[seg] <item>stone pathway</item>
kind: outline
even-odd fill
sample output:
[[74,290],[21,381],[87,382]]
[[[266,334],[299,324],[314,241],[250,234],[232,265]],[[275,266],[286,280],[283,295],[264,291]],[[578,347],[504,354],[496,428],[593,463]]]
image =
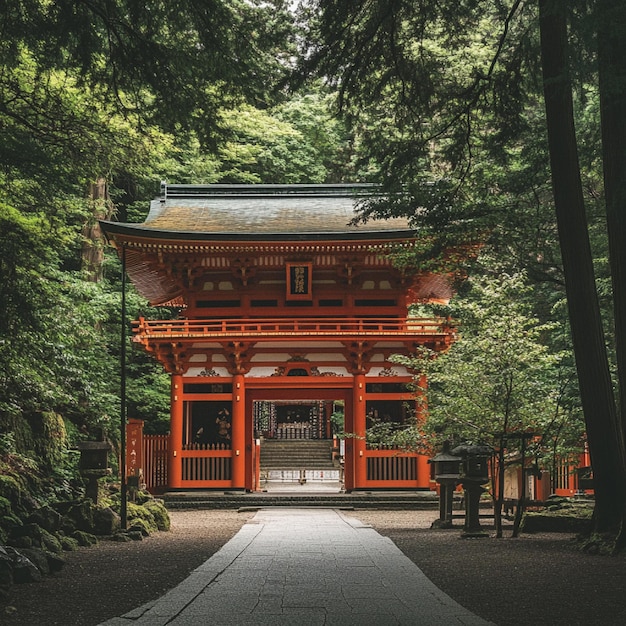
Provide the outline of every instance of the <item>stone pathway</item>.
[[103,626],[165,626],[231,625],[238,624],[263,625],[364,625],[485,626],[491,624],[465,609],[440,590],[387,538],[383,537],[370,527],[338,510],[313,508],[270,508],[261,510],[225,546],[191,574],[186,580],[156,601],[117,618],[106,621]]

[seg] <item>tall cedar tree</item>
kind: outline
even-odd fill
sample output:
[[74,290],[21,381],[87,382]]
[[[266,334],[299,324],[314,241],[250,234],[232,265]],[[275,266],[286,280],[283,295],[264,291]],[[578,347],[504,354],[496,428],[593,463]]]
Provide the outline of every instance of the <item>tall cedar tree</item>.
[[[593,262],[589,240],[578,158],[574,120],[571,82],[569,78],[568,39],[565,1],[540,0],[541,53],[544,72],[544,88],[550,158],[557,220],[565,279],[572,336],[593,470],[596,499],[595,529],[600,532],[615,528],[620,524],[626,499],[626,479],[623,432],[619,423],[608,362],[594,277]],[[614,287],[619,285],[620,266],[611,250]],[[620,299],[617,295],[614,302],[617,308]],[[617,235],[611,234],[611,239],[617,242]],[[615,334],[619,345],[620,331]],[[609,232],[614,228],[609,221]],[[607,209],[610,203],[607,196]]]
[[597,0],[598,24],[598,56],[604,183],[609,241],[609,252],[613,289],[620,420],[622,449],[621,466],[622,473],[613,513],[616,517],[620,505],[622,514],[622,530],[619,548],[626,544],[626,500],[624,496],[626,477],[626,451],[624,444],[626,437],[626,118],[624,114],[626,110],[626,3],[609,0]]

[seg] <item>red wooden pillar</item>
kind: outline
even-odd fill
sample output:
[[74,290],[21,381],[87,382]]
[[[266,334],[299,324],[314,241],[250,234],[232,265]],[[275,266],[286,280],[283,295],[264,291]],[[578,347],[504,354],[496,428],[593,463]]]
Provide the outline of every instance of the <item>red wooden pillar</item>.
[[245,488],[246,484],[246,434],[245,411],[245,380],[243,374],[236,374],[233,378],[233,395],[232,406],[233,410],[232,425],[232,488]]
[[181,456],[183,429],[183,400],[182,396],[183,388],[183,377],[179,374],[171,374],[171,407],[170,430],[170,437],[168,455],[168,487],[173,488],[182,488],[182,460]]
[[[417,392],[417,398],[415,402],[415,411],[417,424],[420,428],[425,421],[427,416],[426,395],[422,390],[426,388],[427,380],[425,375],[421,375],[419,382],[419,388]],[[420,454],[417,458],[417,487],[426,489],[431,487],[430,483],[431,467],[428,461],[429,459],[427,455]]]
[[422,489],[427,489],[431,488],[430,479],[430,465],[428,462],[428,456],[419,454],[417,457],[417,488]]
[[354,459],[354,488],[362,488],[366,487],[367,474],[366,459],[366,443],[365,439],[366,425],[366,416],[365,375],[361,373],[354,375],[353,388],[353,431],[355,434],[353,449]]
[[[426,388],[426,376],[421,375],[419,384],[420,388],[417,392],[417,398],[415,401],[415,417],[419,428],[426,420],[426,394],[421,390]],[[428,462],[428,456],[421,454],[417,458],[417,485],[418,489],[430,489],[430,465]]]

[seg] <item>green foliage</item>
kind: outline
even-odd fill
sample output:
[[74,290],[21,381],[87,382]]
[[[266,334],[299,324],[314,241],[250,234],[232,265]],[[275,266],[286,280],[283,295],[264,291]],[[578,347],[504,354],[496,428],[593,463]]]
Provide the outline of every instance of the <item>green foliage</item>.
[[17,209],[5,204],[0,204],[0,308],[4,311],[0,321],[0,336],[19,332],[21,327],[36,327],[38,310],[47,295],[47,288],[43,281],[48,262],[52,262],[56,255],[49,232],[50,224],[42,215],[23,215]]
[[369,448],[376,449],[398,449],[407,452],[415,452],[428,455],[432,441],[426,438],[422,429],[418,428],[417,424],[402,424],[391,422],[387,422],[380,420],[372,420],[366,431],[366,441]]
[[[306,15],[309,39],[299,67],[304,76],[320,76],[337,87],[341,109],[352,128],[361,163],[370,167],[370,180],[380,180],[388,194],[362,204],[360,211],[365,220],[405,214],[420,231],[423,249],[417,251],[417,263],[440,256],[452,247],[469,243],[489,248],[509,274],[525,270],[531,280],[546,283],[548,288],[563,292],[563,276],[552,196],[538,46],[537,7],[531,3],[513,3],[509,6],[485,2],[460,3],[456,2],[416,3],[411,1],[350,3],[334,0],[314,3]],[[570,9],[573,36],[577,38],[577,63],[576,118],[584,162],[583,179],[590,210],[589,214],[599,258],[606,249],[604,222],[597,210],[602,198],[599,152],[599,116],[598,97],[591,66],[590,18],[584,5],[575,2]]]
[[127,392],[127,405],[128,415],[134,418],[141,419],[145,422],[144,433],[149,434],[164,434],[169,431],[170,423],[170,382],[169,375],[163,371],[159,363],[149,362],[144,364],[143,370],[132,369],[133,378],[128,381]]
[[[147,491],[138,491],[134,501],[127,503],[127,515],[129,528],[142,529],[146,532],[142,534],[151,534],[157,531],[169,531],[170,527],[170,519],[166,508],[162,500],[155,498]],[[118,514],[120,510],[121,494],[118,492],[108,498],[104,498],[110,505]]]
[[538,70],[528,53],[529,47],[536,42],[536,31],[531,26],[535,15],[533,6],[516,3],[509,16],[504,6],[491,3],[457,3],[447,2],[416,4],[410,0],[395,2],[346,3],[338,1],[316,3],[310,12],[308,50],[302,57],[301,71],[323,76],[338,87],[342,108],[363,127],[364,153],[374,156],[382,173],[396,172],[407,184],[421,175],[433,173],[432,177],[453,176],[470,160],[481,161],[475,151],[477,134],[490,135],[501,142],[519,124],[526,94]]
[[11,510],[11,502],[6,497],[2,496],[0,496],[0,517],[6,516],[6,515],[10,514]]
[[152,515],[155,521],[155,523],[159,531],[170,531],[170,518],[163,501],[152,498],[145,501],[143,505]]
[[[59,500],[74,500],[81,492],[80,481],[76,480],[76,467],[73,456],[66,451],[67,440],[62,439],[58,441],[50,440],[47,447],[45,439],[41,439],[38,444],[39,455],[33,449],[22,453],[15,450],[0,454],[0,496],[6,497],[11,503],[14,514],[21,515],[31,511],[34,503],[41,505]],[[44,431],[49,434],[61,432],[63,427],[59,425],[58,416],[47,416],[55,427],[46,426]]]
[[316,170],[320,172],[319,180],[301,178],[300,182],[351,182],[361,180],[368,180],[366,175],[362,175],[355,171],[353,160],[354,147],[351,145],[353,138],[346,124],[333,113],[334,97],[324,92],[323,88],[314,86],[312,90],[302,94],[295,93],[292,98],[273,109],[273,113],[278,119],[290,124],[301,136],[303,142],[312,156]]
[[130,526],[138,522],[144,526],[148,532],[148,535],[158,531],[158,528],[156,520],[152,512],[144,505],[138,505],[129,501],[127,507],[128,521]]
[[332,427],[332,431],[334,435],[340,435],[344,433],[345,423],[345,415],[343,411],[335,411],[330,415],[330,419]]
[[[428,409],[427,429],[434,433],[434,441],[441,443],[446,439],[458,442],[487,443],[498,449],[502,433],[535,432],[540,438],[533,453],[538,455],[554,453],[555,444],[561,454],[580,446],[584,430],[579,407],[566,403],[567,392],[575,394],[575,380],[572,370],[565,367],[567,354],[549,350],[548,339],[556,330],[556,324],[543,324],[531,313],[532,293],[522,276],[502,276],[495,278],[482,277],[470,279],[471,288],[461,297],[453,302],[453,313],[462,330],[457,340],[447,352],[433,356],[426,352],[409,361],[410,365],[429,374],[426,394]],[[519,444],[512,440],[508,444],[509,451],[514,451]]]
[[77,530],[73,532],[72,538],[76,540],[79,546],[88,547],[93,545],[97,545],[98,539],[94,534],[83,531]]
[[[0,477],[0,496],[1,496],[11,502],[19,503],[21,500],[22,488],[18,481],[14,476],[3,474]],[[3,472],[6,470],[3,466]]]
[[321,163],[316,162],[314,149],[305,141],[305,137],[294,127],[273,117],[268,113],[250,107],[243,109],[224,113],[224,126],[231,129],[234,137],[219,150],[223,168],[220,177],[223,182],[270,183],[323,182],[326,173]]
[[7,432],[0,435],[0,455],[14,454],[16,450],[15,445],[15,434],[12,432]]
[[201,3],[189,0],[173,5],[169,2],[157,1],[146,4],[123,0],[77,4],[68,0],[52,3],[40,1],[29,2],[26,10],[17,5],[2,13],[0,24],[3,33],[10,33],[0,47],[0,57],[7,68],[14,70],[22,66],[25,51],[36,72],[44,78],[50,72],[61,72],[85,90],[90,88],[93,101],[100,105],[113,107],[122,113],[140,115],[144,122],[158,123],[170,130],[182,127],[196,127],[207,140],[217,135],[215,111],[244,97],[261,100],[285,71],[284,55],[288,50],[291,27],[283,2],[257,2],[213,0]]
[[256,108],[250,105],[242,105],[232,110],[226,109],[219,112],[220,124],[225,138],[214,154],[204,154],[195,136],[190,134],[177,141],[178,155],[167,162],[168,179],[173,182],[236,183],[306,183],[339,182],[347,175],[345,160],[349,136],[342,124],[331,115],[331,100],[316,93],[308,93],[301,96],[297,94],[287,101],[267,109]]
[[35,423],[33,428],[35,452],[40,460],[42,469],[49,470],[61,466],[65,459],[68,446],[68,441],[65,423],[60,415],[54,412],[44,412],[35,416]]
[[80,544],[79,544],[78,540],[72,537],[65,536],[61,536],[59,539],[61,546],[64,551],[73,551],[77,550]]

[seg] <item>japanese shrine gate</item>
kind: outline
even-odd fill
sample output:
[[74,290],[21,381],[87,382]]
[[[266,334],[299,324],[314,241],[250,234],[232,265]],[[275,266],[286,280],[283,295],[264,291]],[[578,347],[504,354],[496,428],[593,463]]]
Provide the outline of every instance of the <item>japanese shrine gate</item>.
[[455,331],[444,320],[409,316],[409,304],[448,301],[452,294],[449,277],[417,272],[409,275],[394,266],[389,254],[398,248],[411,249],[418,237],[405,220],[396,218],[352,225],[357,200],[373,192],[370,185],[162,185],[161,196],[152,202],[148,217],[142,224],[100,222],[110,242],[120,253],[124,248],[128,275],[138,290],[152,305],[179,308],[176,320],[136,320],[132,339],[157,358],[171,376],[171,427],[167,449],[168,489],[208,488],[253,490],[258,481],[254,452],[257,438],[292,437],[329,438],[329,406],[344,405],[346,432],[354,434],[345,443],[345,490],[385,488],[429,488],[430,472],[426,456],[403,451],[369,448],[364,435],[372,417],[397,424],[420,419],[414,392],[407,389],[413,373],[389,361],[393,354],[412,354],[421,345],[440,351],[450,345]]

